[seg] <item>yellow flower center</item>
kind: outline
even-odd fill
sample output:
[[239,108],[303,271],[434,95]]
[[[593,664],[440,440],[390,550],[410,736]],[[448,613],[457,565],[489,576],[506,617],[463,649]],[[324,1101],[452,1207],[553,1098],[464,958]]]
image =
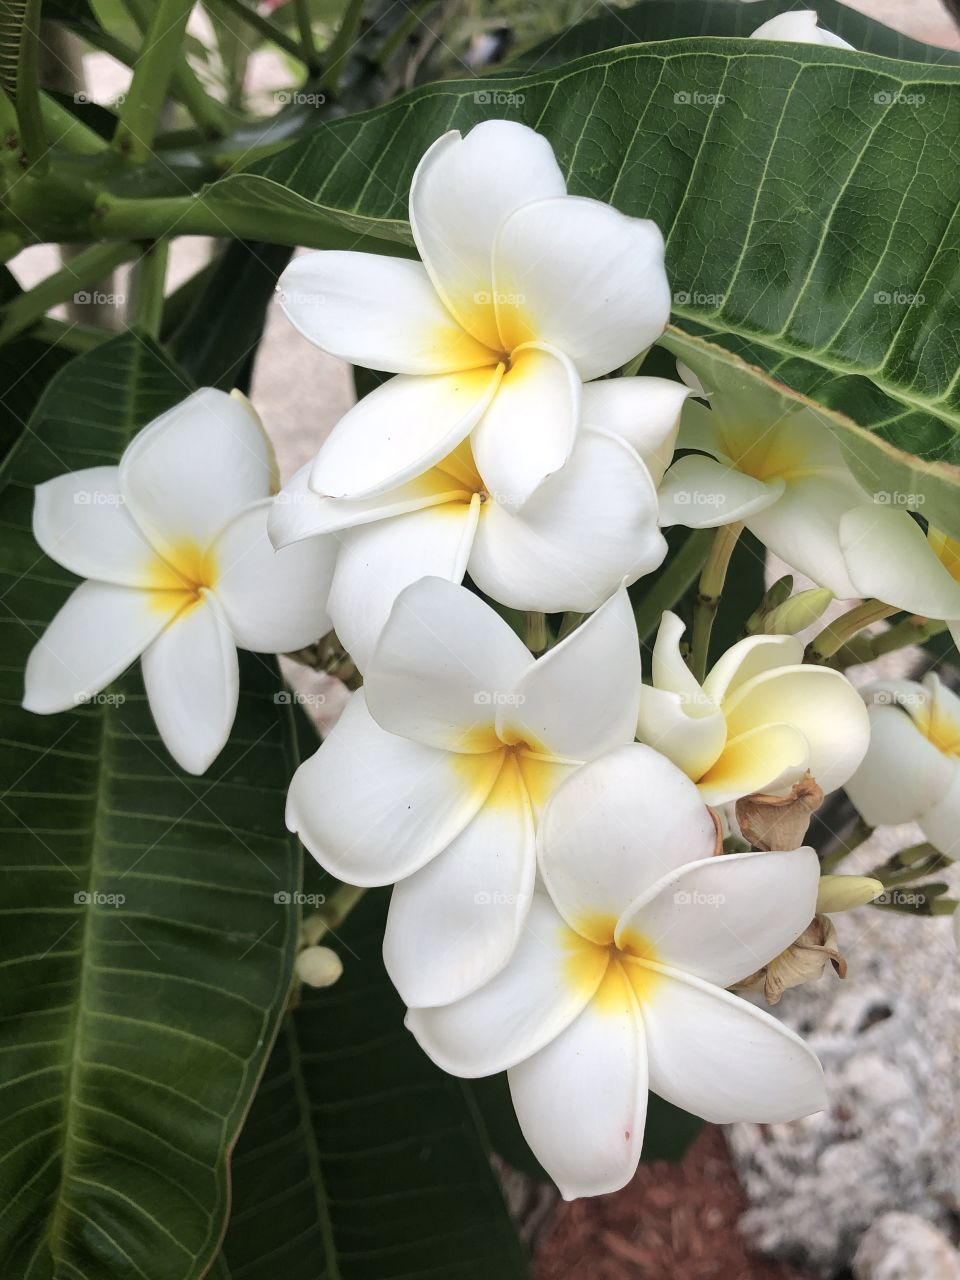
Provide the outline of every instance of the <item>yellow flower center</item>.
[[199,602],[204,589],[211,588],[216,582],[218,571],[215,556],[211,550],[201,548],[193,541],[187,539],[166,548],[166,556],[154,555],[148,566],[147,586],[153,594],[151,603],[166,613],[172,605],[191,606]]
[[592,992],[593,1006],[601,1012],[616,1015],[632,1009],[631,994],[641,1005],[648,1001],[661,979],[659,971],[653,967],[658,961],[656,949],[650,940],[631,930],[622,935],[619,944],[614,939],[616,921],[613,917],[589,916],[579,921],[577,930],[566,928],[563,946],[567,954],[565,973],[567,981],[581,993]]
[[954,580],[960,582],[960,542],[930,525],[928,532],[928,541],[932,549]]

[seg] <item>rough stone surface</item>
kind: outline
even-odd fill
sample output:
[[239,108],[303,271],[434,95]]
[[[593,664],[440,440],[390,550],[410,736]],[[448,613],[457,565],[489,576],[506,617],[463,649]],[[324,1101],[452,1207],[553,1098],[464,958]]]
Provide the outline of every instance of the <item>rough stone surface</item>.
[[854,1280],[960,1280],[960,1253],[946,1236],[923,1219],[907,1213],[893,1212],[883,1215],[874,1222],[861,1242],[853,1262]]
[[[729,1127],[728,1140],[751,1206],[740,1223],[753,1245],[777,1257],[793,1260],[827,1277],[850,1264],[862,1238],[875,1219],[894,1210],[912,1213],[951,1232],[960,1206],[960,966],[949,919],[916,918],[866,907],[834,916],[851,971],[844,983],[828,972],[819,982],[789,991],[774,1013],[805,1038],[824,1064],[831,1104],[828,1111],[791,1124],[768,1126],[741,1124]],[[845,872],[863,874],[892,851],[920,838],[909,828],[895,828],[873,838],[840,868]],[[958,867],[941,877],[958,884]]]

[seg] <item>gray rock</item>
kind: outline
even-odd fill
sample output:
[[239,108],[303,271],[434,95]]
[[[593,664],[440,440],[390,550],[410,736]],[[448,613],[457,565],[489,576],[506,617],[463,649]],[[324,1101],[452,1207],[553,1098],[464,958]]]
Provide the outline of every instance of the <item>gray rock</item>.
[[[848,978],[841,983],[829,968],[820,982],[790,990],[772,1012],[804,1037],[824,1064],[830,1099],[829,1111],[791,1124],[768,1126],[740,1124],[728,1128],[728,1141],[750,1204],[740,1224],[753,1246],[774,1256],[795,1261],[826,1277],[850,1265],[860,1241],[876,1218],[901,1210],[948,1229],[960,1205],[960,965],[949,919],[911,917],[866,907],[834,916],[849,966]],[[875,836],[841,867],[844,872],[864,874],[889,853],[919,838],[904,827]],[[942,876],[957,885],[959,867]]]
[[923,1219],[907,1213],[893,1212],[882,1215],[872,1224],[857,1250],[852,1267],[855,1280],[960,1280],[960,1253],[946,1236]]

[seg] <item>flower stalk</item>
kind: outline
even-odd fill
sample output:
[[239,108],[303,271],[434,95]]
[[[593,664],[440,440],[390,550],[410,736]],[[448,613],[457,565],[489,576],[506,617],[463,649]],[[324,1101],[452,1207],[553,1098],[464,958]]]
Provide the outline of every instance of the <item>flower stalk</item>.
[[731,558],[737,542],[744,527],[743,523],[737,522],[719,527],[716,531],[700,577],[699,587],[694,610],[692,642],[690,661],[691,670],[696,679],[702,682],[706,674],[711,634]]
[[896,607],[885,604],[881,601],[869,599],[842,615],[820,632],[809,645],[804,660],[813,663],[821,663],[832,657],[846,644],[848,640],[864,628],[897,612]]

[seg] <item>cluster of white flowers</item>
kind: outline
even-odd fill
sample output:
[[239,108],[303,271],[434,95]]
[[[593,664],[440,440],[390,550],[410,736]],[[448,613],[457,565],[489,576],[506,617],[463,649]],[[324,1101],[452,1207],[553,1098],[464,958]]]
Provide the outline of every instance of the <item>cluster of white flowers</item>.
[[[786,1121],[825,1105],[818,1060],[773,1017],[730,991],[791,947],[817,913],[819,862],[812,848],[723,854],[719,807],[758,793],[784,795],[809,774],[823,792],[845,785],[871,822],[920,817],[931,840],[946,839],[960,813],[960,703],[937,687],[876,686],[866,703],[838,671],[807,663],[794,635],[752,635],[727,651],[701,681],[686,664],[680,619],[665,612],[646,685],[628,586],[657,569],[667,552],[661,526],[745,524],[762,542],[840,598],[870,594],[933,618],[960,618],[959,548],[903,512],[874,504],[849,471],[836,439],[803,408],[775,424],[752,418],[733,394],[657,377],[607,377],[641,354],[663,333],[670,307],[661,231],[602,202],[570,195],[549,143],[517,123],[493,121],[436,140],[415,170],[409,216],[421,262],[332,250],[297,257],[281,281],[283,308],[299,330],[329,353],[393,375],[343,416],[316,456],[279,494],[272,452],[252,407],[241,397],[203,389],[141,431],[115,466],[61,476],[36,492],[35,537],[52,558],[84,578],[29,658],[25,705],[40,714],[65,710],[99,691],[138,656],[160,737],[185,770],[203,772],[227,740],[237,701],[237,647],[273,653],[305,647],[333,627],[365,678],[331,733],[291,782],[286,820],[325,869],[352,885],[395,885],[383,944],[387,970],[409,1009],[408,1026],[435,1062],[465,1077],[507,1070],[519,1121],[532,1148],[567,1197],[613,1190],[629,1180],[640,1156],[648,1089],[710,1121]],[[590,615],[538,658],[485,598],[510,609]],[[909,752],[930,783],[920,800],[898,764]]]

